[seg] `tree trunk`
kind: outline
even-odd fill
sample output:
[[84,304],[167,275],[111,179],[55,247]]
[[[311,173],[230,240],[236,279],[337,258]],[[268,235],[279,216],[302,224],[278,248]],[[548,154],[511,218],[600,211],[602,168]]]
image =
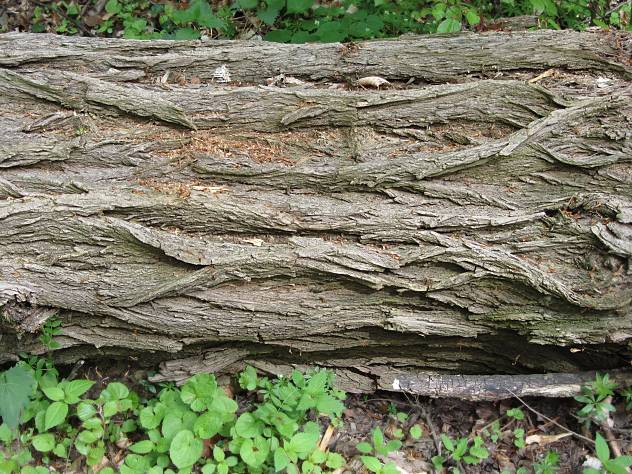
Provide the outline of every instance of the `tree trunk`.
[[[217,42],[135,41],[8,33],[0,36],[0,302],[2,309],[0,361],[11,361],[20,351],[44,352],[37,335],[46,320],[56,314],[64,329],[55,356],[62,363],[88,358],[135,357],[142,363],[163,362],[157,378],[182,380],[198,370],[226,371],[248,362],[271,372],[313,364],[335,368],[347,389],[397,389],[393,381],[432,374],[522,374],[624,367],[632,334],[632,35],[543,31],[537,32],[442,35],[346,45],[285,45],[253,41]],[[357,85],[362,76],[379,76],[391,82],[378,90]]]

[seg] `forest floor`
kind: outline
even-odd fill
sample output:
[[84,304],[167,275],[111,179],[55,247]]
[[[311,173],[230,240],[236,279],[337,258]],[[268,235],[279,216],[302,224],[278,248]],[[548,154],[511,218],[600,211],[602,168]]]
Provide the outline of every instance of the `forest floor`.
[[[357,446],[359,442],[370,441],[373,430],[379,428],[388,440],[398,438],[397,430],[407,433],[413,425],[422,427],[422,436],[418,439],[404,436],[403,447],[385,458],[395,463],[402,474],[443,473],[517,473],[553,474],[582,473],[587,460],[595,456],[592,430],[578,414],[583,404],[569,398],[530,397],[523,399],[508,399],[492,402],[475,402],[449,398],[437,399],[390,392],[378,392],[371,394],[348,394],[342,416],[343,425],[333,428],[326,449],[340,454],[349,461],[343,472],[357,474],[369,473],[362,464]],[[100,391],[113,381],[119,381],[149,397],[147,378],[152,375],[151,371],[140,370],[134,365],[121,362],[110,366],[85,366],[75,376],[98,381],[93,390]],[[609,415],[612,421],[610,446],[620,449],[622,455],[632,454],[632,411],[628,410],[624,399],[615,399],[613,403],[615,411]],[[483,437],[490,456],[478,464],[455,463],[441,438],[447,437],[456,443],[461,439],[473,440],[477,436]],[[247,403],[246,395],[238,387],[234,377],[222,376],[218,380],[243,408]],[[445,471],[433,469],[432,458],[438,455],[448,458]],[[549,466],[545,460],[550,452],[559,455],[558,461]],[[160,384],[153,387],[159,390]],[[457,466],[460,471],[452,470]]]

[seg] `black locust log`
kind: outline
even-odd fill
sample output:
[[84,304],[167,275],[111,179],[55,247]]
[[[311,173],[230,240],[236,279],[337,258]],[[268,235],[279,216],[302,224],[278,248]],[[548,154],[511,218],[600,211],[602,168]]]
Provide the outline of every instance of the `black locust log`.
[[[53,353],[61,364],[83,359],[132,358],[140,364],[162,363],[155,380],[182,380],[198,371],[229,371],[249,363],[272,373],[317,364],[337,370],[346,389],[398,389],[396,381],[417,382],[435,374],[525,374],[613,369],[628,366],[632,319],[632,38],[629,34],[540,31],[531,32],[442,35],[344,45],[286,45],[253,41],[207,42],[134,41],[10,33],[0,36],[0,360],[9,363],[22,351],[45,352],[37,335],[49,317],[62,320],[61,347]],[[389,82],[373,89],[367,76],[376,76]]]

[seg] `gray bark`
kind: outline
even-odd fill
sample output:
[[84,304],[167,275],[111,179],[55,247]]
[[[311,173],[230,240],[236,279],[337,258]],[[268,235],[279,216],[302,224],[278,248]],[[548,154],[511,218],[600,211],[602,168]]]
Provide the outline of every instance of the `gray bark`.
[[[626,364],[632,330],[632,97],[629,34],[542,32],[441,35],[348,45],[284,45],[256,42],[148,42],[10,33],[0,36],[0,292],[1,319],[0,361],[13,360],[20,351],[44,352],[36,334],[47,319],[57,315],[63,322],[62,346],[54,355],[62,363],[86,358],[133,357],[145,363],[163,362],[156,380],[182,380],[195,372],[233,370],[247,362],[270,372],[314,364],[336,369],[345,387],[355,390],[393,389],[393,379],[419,381],[431,374],[518,374],[616,368]],[[376,74],[392,82],[383,90],[358,88],[356,78]],[[306,81],[296,88],[267,85],[266,79],[282,73]],[[226,64],[233,83],[214,82],[214,69]]]

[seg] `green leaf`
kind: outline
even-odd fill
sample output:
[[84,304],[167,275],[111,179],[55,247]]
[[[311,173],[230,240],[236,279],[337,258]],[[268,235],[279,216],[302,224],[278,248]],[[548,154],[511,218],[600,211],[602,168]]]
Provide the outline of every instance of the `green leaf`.
[[451,18],[447,18],[440,23],[437,29],[437,33],[448,33],[459,32],[461,29],[461,22]]
[[409,432],[411,437],[416,440],[420,438],[422,435],[423,431],[420,425],[416,424],[411,427]]
[[201,440],[197,439],[191,431],[187,430],[182,430],[174,437],[170,445],[169,453],[172,461],[180,470],[194,465],[199,460],[202,455],[203,449],[203,444]]
[[[257,1],[259,0],[237,0],[237,5],[242,9],[253,9],[257,7],[259,2]],[[251,390],[253,389],[248,389]]]
[[91,431],[85,430],[86,431],[82,431],[77,437],[77,441],[78,439],[82,444],[86,444],[86,445],[94,443],[100,436],[95,433]]
[[604,467],[609,474],[628,474],[628,471],[626,467],[618,462],[618,458],[606,461],[603,464]]
[[183,423],[182,420],[182,415],[179,413],[168,412],[165,416],[163,420],[161,430],[164,437],[171,440],[182,428]]
[[57,386],[52,386],[54,387],[43,388],[42,391],[46,396],[48,398],[53,401],[61,401],[63,400],[65,395],[63,390]]
[[82,402],[77,405],[76,412],[78,417],[82,422],[92,417],[96,414],[96,409],[93,404],[86,402]]
[[6,423],[2,423],[1,425],[0,423],[0,441],[7,445],[12,441],[14,436],[12,431]]
[[114,400],[113,400],[106,402],[103,406],[103,415],[105,418],[109,418],[117,414],[119,410],[118,402]]
[[599,460],[603,463],[608,460],[609,460],[610,456],[610,451],[606,440],[602,437],[600,433],[597,433],[595,439],[595,452]]
[[453,441],[444,433],[443,432],[440,436],[443,444],[448,451],[452,452],[456,449],[455,448]]
[[93,466],[99,464],[102,460],[105,454],[105,448],[100,446],[95,446],[90,448],[88,452],[86,461],[88,465]]
[[246,412],[241,415],[237,420],[235,424],[235,430],[238,435],[245,438],[253,438],[261,433],[262,426],[260,422],[257,421],[251,413]]
[[361,442],[356,445],[356,449],[362,453],[364,454],[368,454],[372,452],[372,445],[367,442]]
[[44,424],[44,430],[46,431],[54,427],[59,425],[64,422],[68,413],[68,406],[66,403],[57,401],[51,404],[47,409],[45,413]]
[[524,417],[524,412],[519,408],[514,408],[507,410],[506,415],[511,418],[513,418],[520,421],[520,420],[524,420],[525,416]]
[[402,446],[402,442],[398,440],[390,440],[386,445],[384,449],[386,453],[388,453],[396,451]]
[[377,473],[381,471],[382,467],[382,463],[376,458],[372,456],[361,456],[361,460],[366,468],[372,472]]
[[155,446],[153,442],[149,440],[143,440],[130,445],[128,449],[132,452],[139,454],[148,454],[153,450]]
[[287,13],[302,13],[308,10],[313,4],[315,0],[287,0],[287,4],[286,9]]
[[446,5],[445,3],[437,3],[433,8],[431,13],[435,20],[436,20],[438,21],[445,17]]
[[26,407],[32,394],[35,381],[31,373],[25,369],[19,366],[15,366],[0,374],[0,416],[10,429],[17,428],[19,419],[22,412]]
[[195,422],[193,427],[193,431],[195,435],[202,439],[209,439],[216,435],[221,429],[223,424],[221,419],[217,416],[210,412],[206,412],[197,418]]
[[279,447],[274,452],[274,465],[275,471],[279,472],[284,470],[290,462],[290,460],[286,452],[283,448]]
[[470,26],[474,26],[479,24],[480,22],[480,17],[476,12],[475,10],[468,10],[465,15],[467,21]]
[[326,466],[331,469],[335,470],[343,467],[346,463],[345,459],[341,455],[337,453],[331,452],[327,454]]
[[201,472],[203,474],[214,474],[216,470],[216,465],[212,463],[207,463],[202,467]]
[[53,433],[46,433],[37,435],[32,438],[32,444],[35,449],[40,452],[48,452],[52,450],[55,446],[55,439]]
[[63,458],[67,457],[67,450],[63,443],[58,443],[53,450],[53,453],[57,456],[61,458]]
[[95,382],[88,380],[73,380],[64,387],[64,391],[66,395],[66,402],[72,404],[79,402],[79,397],[85,393],[93,386]]
[[[257,374],[256,370],[251,366],[247,366],[244,371],[240,374],[239,379],[239,383],[241,388],[247,390],[252,391],[257,388]],[[256,7],[257,0],[253,0]]]
[[324,394],[317,399],[316,408],[320,413],[325,415],[332,416],[340,417],[345,407],[343,403],[329,395]]
[[141,426],[146,429],[149,430],[156,428],[159,426],[165,414],[165,404],[159,403],[152,407],[146,407],[141,410],[139,416]]
[[303,433],[298,433],[293,436],[292,437],[289,444],[292,450],[293,450],[302,458],[306,456],[310,453],[317,447],[318,439],[318,433],[314,433],[302,432]]
[[486,459],[489,457],[489,453],[487,449],[483,447],[479,446],[471,446],[469,452],[470,454],[480,459]]
[[288,30],[282,29],[276,29],[278,30],[273,30],[269,32],[264,36],[264,40],[274,42],[285,43],[290,40],[292,36],[292,32]]
[[220,463],[224,461],[225,459],[225,454],[223,449],[216,445],[216,446],[213,447],[213,457],[216,462]]
[[[266,24],[266,25],[271,26],[274,24],[281,10],[271,8],[267,8],[258,10],[256,16]],[[270,40],[273,41],[275,40]]]
[[105,6],[105,8],[106,12],[112,15],[115,15],[121,12],[121,6],[118,1],[119,0],[108,0],[108,1]]
[[263,465],[269,453],[269,447],[267,442],[262,436],[258,436],[253,439],[247,439],[243,442],[239,452],[242,459],[245,463],[254,468],[257,468]]
[[108,385],[104,391],[107,393],[106,400],[120,400],[127,397],[129,394],[129,389],[123,384],[119,382],[113,382],[108,384]]

